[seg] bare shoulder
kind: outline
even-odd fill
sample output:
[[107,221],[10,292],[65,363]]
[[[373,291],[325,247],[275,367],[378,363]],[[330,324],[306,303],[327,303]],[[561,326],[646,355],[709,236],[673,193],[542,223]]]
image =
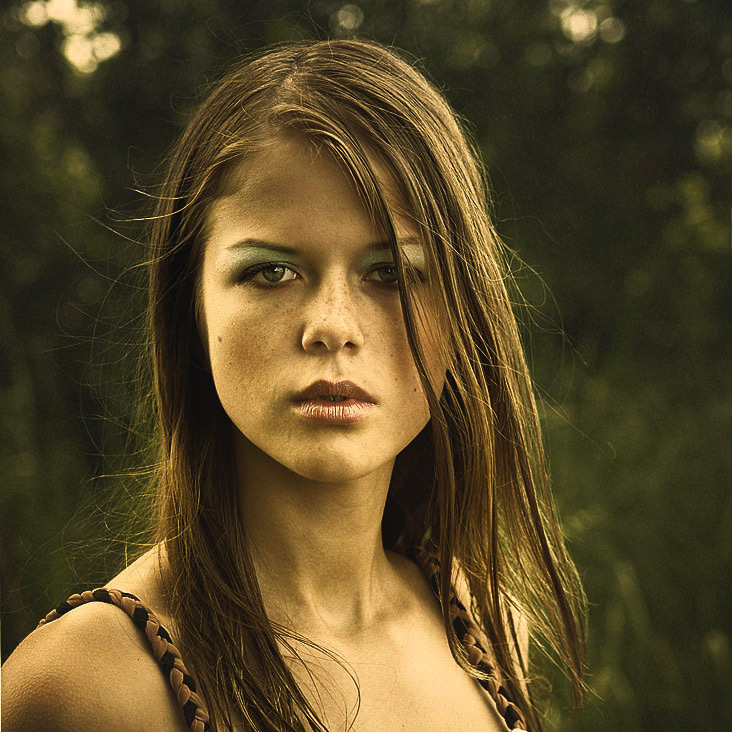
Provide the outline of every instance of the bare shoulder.
[[186,729],[182,714],[168,681],[154,659],[145,635],[119,607],[100,602],[90,602],[79,606],[31,633],[7,660],[2,669],[2,729],[6,732],[34,732],[41,729],[50,732],[81,732],[104,729],[114,732],[132,729],[180,732]]
[[[512,625],[516,638],[516,645],[513,649],[512,654],[518,670],[528,663],[529,637],[529,629],[526,616],[517,605],[509,609],[510,617],[505,618],[508,638],[513,638]],[[405,557],[395,555],[403,568],[406,576],[411,577],[410,584],[424,606],[434,606],[436,601],[422,569],[415,563]],[[471,607],[471,595],[467,577],[459,562],[455,560],[453,568],[452,582],[457,598],[470,613]],[[480,617],[475,617],[480,642],[491,654],[491,645],[480,627]]]
[[[512,649],[512,654],[516,672],[520,679],[527,675],[529,647],[529,629],[527,617],[518,604],[514,604],[508,608],[504,619],[508,640],[515,638],[516,642]],[[465,607],[470,609],[471,605],[470,599],[471,595],[467,578],[464,571],[457,561],[453,576],[453,585],[458,598]],[[490,643],[480,627],[480,618],[476,617],[482,643],[490,654]]]

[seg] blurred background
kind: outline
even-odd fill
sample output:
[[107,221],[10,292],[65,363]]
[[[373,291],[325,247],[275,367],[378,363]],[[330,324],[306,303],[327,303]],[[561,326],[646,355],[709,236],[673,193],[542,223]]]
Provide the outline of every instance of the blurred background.
[[133,413],[142,280],[134,267],[144,256],[144,226],[129,222],[150,212],[144,194],[160,181],[162,160],[210,81],[242,52],[282,40],[354,36],[396,45],[420,61],[468,123],[483,152],[493,186],[499,231],[520,258],[514,267],[528,307],[518,308],[539,393],[557,502],[590,600],[590,701],[575,718],[562,711],[561,693],[549,710],[550,729],[632,732],[732,728],[732,257],[730,226],[732,139],[732,4],[725,0],[310,0],[160,0],[38,0],[4,3],[0,12],[0,284],[0,564],[3,660],[46,612],[73,591],[103,582],[125,559],[120,533],[144,479],[124,475],[145,457],[126,454],[138,444],[127,432]]

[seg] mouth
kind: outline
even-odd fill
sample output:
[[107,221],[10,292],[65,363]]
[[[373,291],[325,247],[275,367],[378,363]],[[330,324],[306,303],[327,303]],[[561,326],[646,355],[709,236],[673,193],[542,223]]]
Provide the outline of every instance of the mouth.
[[293,409],[302,417],[311,422],[333,425],[353,425],[368,419],[379,407],[375,403],[355,398],[348,397],[341,395],[319,395],[293,402]]

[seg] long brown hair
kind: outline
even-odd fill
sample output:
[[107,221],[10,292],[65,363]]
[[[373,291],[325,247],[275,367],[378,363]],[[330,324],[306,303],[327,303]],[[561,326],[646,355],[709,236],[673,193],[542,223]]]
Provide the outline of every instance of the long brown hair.
[[[419,543],[437,554],[442,567],[440,594],[447,636],[454,658],[470,675],[477,676],[451,626],[447,604],[454,567],[459,565],[468,581],[473,612],[487,635],[502,677],[535,730],[542,725],[521,679],[527,676],[527,658],[517,658],[515,617],[525,617],[534,643],[553,657],[568,674],[577,698],[583,696],[585,597],[559,528],[547,483],[536,405],[507,288],[506,255],[487,214],[488,190],[476,150],[444,98],[414,67],[384,47],[356,40],[293,44],[264,52],[238,65],[215,86],[176,145],[153,222],[149,318],[159,448],[157,538],[167,548],[175,623],[194,662],[194,672],[218,729],[243,719],[252,730],[301,730],[303,716],[317,729],[327,729],[296,683],[279,648],[310,641],[268,621],[239,517],[228,419],[218,399],[198,334],[199,276],[206,212],[228,168],[277,134],[300,135],[331,153],[351,176],[367,208],[392,241],[406,331],[432,414],[429,424],[397,458],[382,523],[384,548],[400,551]],[[385,194],[370,161],[375,158],[388,169],[419,231],[446,315],[442,346],[448,368],[445,388],[438,396],[430,384],[415,322],[419,314],[409,284],[410,268],[400,255]]]

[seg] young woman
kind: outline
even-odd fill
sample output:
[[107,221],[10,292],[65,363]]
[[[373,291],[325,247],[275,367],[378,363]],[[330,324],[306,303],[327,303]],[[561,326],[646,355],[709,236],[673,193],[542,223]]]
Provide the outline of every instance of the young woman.
[[365,42],[337,41],[288,46],[269,51],[233,70],[215,87],[178,143],[154,220],[149,264],[151,357],[160,452],[155,479],[157,506],[153,547],[100,590],[75,595],[48,616],[7,661],[3,677],[3,730],[330,730],[438,732],[540,728],[528,663],[530,641],[560,662],[581,697],[584,666],[583,592],[559,530],[545,476],[536,409],[507,289],[503,250],[486,212],[487,192],[476,156],[448,104],[417,70],[385,48]]

